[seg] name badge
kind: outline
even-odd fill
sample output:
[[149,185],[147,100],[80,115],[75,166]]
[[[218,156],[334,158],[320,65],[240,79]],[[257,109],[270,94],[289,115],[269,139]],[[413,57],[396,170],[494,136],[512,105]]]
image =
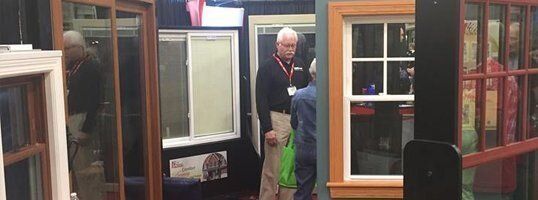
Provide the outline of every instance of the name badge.
[[301,67],[294,67],[294,70],[297,71],[303,71],[303,68]]
[[287,88],[287,89],[289,96],[293,96],[297,90],[295,86],[291,86]]

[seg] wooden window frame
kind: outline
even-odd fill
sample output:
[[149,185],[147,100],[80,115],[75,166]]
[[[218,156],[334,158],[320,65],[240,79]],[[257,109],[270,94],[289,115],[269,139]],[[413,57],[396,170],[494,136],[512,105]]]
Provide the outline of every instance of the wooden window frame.
[[344,57],[343,56],[344,18],[358,16],[379,16],[402,15],[415,15],[415,2],[412,0],[394,0],[380,1],[370,0],[372,1],[348,2],[329,2],[328,7],[328,22],[329,38],[328,43],[330,51],[328,56],[329,60],[329,136],[329,152],[330,158],[329,181],[327,184],[332,198],[403,198],[403,180],[357,180],[349,181],[344,178],[344,101],[343,84]]
[[[481,34],[483,38],[479,38],[482,43],[482,49],[477,50],[482,53],[481,63],[487,63],[488,55],[487,43],[489,38],[483,33],[488,33],[488,26],[489,16],[489,6],[492,4],[505,6],[504,42],[503,63],[501,63],[504,67],[501,72],[487,73],[487,67],[483,66],[478,73],[463,74],[463,55],[462,50],[464,43],[465,19],[462,16],[460,26],[460,58],[458,71],[459,76],[458,85],[459,94],[458,103],[458,119],[457,144],[461,149],[462,143],[462,103],[463,81],[475,80],[479,84],[484,85],[486,80],[493,77],[500,78],[503,83],[506,81],[506,77],[513,76],[520,78],[523,82],[519,89],[522,93],[520,103],[523,105],[519,108],[522,109],[518,116],[520,121],[517,134],[521,136],[521,140],[510,143],[507,140],[506,123],[501,123],[499,129],[502,130],[499,136],[501,143],[496,147],[487,149],[485,145],[485,120],[482,120],[478,135],[479,141],[477,147],[478,152],[469,154],[463,156],[463,168],[468,168],[477,166],[488,162],[522,154],[534,151],[538,149],[538,138],[528,138],[529,134],[527,128],[529,123],[527,119],[528,97],[528,85],[529,75],[534,75],[538,74],[538,69],[530,68],[530,55],[531,19],[531,7],[538,7],[538,3],[524,0],[462,0],[461,15],[465,17],[465,8],[468,3],[479,4],[483,6]],[[508,60],[508,56],[510,49],[509,40],[511,6],[520,6],[524,8],[525,12],[525,30],[524,37],[519,40],[524,40],[523,44],[523,52],[519,52],[525,57],[521,69],[510,70],[506,64]],[[485,108],[486,90],[482,89],[481,94],[479,94],[481,111],[481,119],[485,119]],[[501,98],[503,106],[506,106],[505,98]],[[507,116],[507,112],[503,112],[503,119]],[[507,88],[507,84],[502,84],[505,91]]]
[[[141,58],[143,79],[141,83],[143,86],[142,90],[143,112],[146,114],[143,120],[144,127],[144,173],[146,177],[146,199],[154,200],[158,200],[162,199],[162,182],[160,126],[158,91],[157,36],[156,28],[157,26],[155,4],[155,0],[50,0],[50,4],[52,23],[53,46],[55,50],[63,50],[63,16],[62,3],[66,2],[83,4],[93,6],[99,6],[109,9],[111,24],[111,34],[113,59],[115,108],[117,129],[117,139],[118,143],[117,147],[118,171],[118,191],[120,200],[125,200],[125,192],[123,166],[123,158],[121,118],[121,104],[119,82],[118,39],[116,16],[117,11],[134,13],[141,15],[142,22],[140,33],[143,34],[141,48],[143,54],[146,59]],[[64,98],[67,98],[67,92],[64,80]],[[65,72],[65,66],[63,66],[61,71]]]
[[[21,148],[14,152],[3,153],[0,157],[0,182],[4,184],[4,167],[39,154],[41,158],[42,184],[43,188],[44,199],[69,199],[69,179],[68,174],[67,151],[64,108],[63,97],[58,91],[62,91],[61,52],[57,51],[49,51],[47,52],[26,52],[8,53],[0,54],[0,84],[2,87],[23,86],[27,87],[27,100],[29,123],[29,145]],[[4,187],[0,187],[0,199],[5,199],[6,192]]]

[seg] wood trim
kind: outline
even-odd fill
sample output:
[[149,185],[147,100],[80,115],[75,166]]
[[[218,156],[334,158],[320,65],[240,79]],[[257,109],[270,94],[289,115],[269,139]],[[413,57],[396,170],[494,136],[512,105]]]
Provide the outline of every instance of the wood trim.
[[20,149],[19,148],[17,152],[8,152],[3,154],[4,156],[4,166],[7,166],[23,160],[40,153],[45,151],[46,147],[45,148],[45,144],[34,144],[36,145],[31,145]]
[[115,1],[113,0],[62,0],[65,2],[77,3],[82,4],[90,5],[95,6],[99,6],[104,7],[111,8],[115,5]]
[[534,138],[525,141],[513,143],[503,146],[492,148],[485,151],[466,155],[463,157],[463,161],[462,168],[467,168],[477,166],[481,164],[500,159],[518,155],[536,150],[536,148],[538,145],[538,138]]
[[[395,0],[380,1],[370,0],[372,1],[350,2],[329,2],[328,7],[328,45],[330,50],[328,55],[329,61],[329,122],[329,156],[329,182],[326,187],[329,187],[332,198],[403,198],[403,181],[399,180],[399,187],[391,187],[392,181],[344,181],[344,149],[343,145],[344,139],[343,132],[344,128],[343,117],[344,112],[343,85],[343,31],[344,17],[386,15],[402,15],[415,13],[415,4],[413,0],[405,0],[401,1]],[[379,188],[371,185],[379,184]]]
[[362,180],[364,181],[342,182],[330,182],[326,185],[331,188],[330,193],[332,198],[380,198],[403,199],[403,180]]

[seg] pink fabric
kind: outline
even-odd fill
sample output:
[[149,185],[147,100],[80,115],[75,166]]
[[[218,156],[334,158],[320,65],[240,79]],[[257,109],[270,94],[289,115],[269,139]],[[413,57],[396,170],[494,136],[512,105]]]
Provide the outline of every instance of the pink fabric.
[[[474,190],[475,192],[498,193],[512,193],[516,188],[516,158],[515,156],[484,164],[478,167],[475,175]],[[506,130],[507,142],[515,142],[515,138],[517,127],[518,97],[519,99],[518,83],[514,76],[509,76],[506,81],[507,89],[503,94],[504,100],[507,101],[504,105],[502,111],[507,112],[506,118],[502,121],[506,124]],[[502,65],[495,60],[488,58],[487,63],[487,72],[496,72],[501,71]],[[493,83],[485,85],[487,90],[499,90],[499,88],[498,79],[495,79]]]
[[205,4],[205,0],[188,0],[186,4],[186,8],[190,15],[191,21],[191,25],[194,26],[201,26],[202,24],[202,20],[203,8]]

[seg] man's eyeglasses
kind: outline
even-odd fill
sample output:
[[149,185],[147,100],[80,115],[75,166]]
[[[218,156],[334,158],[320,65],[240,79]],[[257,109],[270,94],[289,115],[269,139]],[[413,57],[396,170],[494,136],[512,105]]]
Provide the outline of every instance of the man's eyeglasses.
[[296,44],[294,43],[289,44],[277,43],[280,45],[287,48],[296,48]]

